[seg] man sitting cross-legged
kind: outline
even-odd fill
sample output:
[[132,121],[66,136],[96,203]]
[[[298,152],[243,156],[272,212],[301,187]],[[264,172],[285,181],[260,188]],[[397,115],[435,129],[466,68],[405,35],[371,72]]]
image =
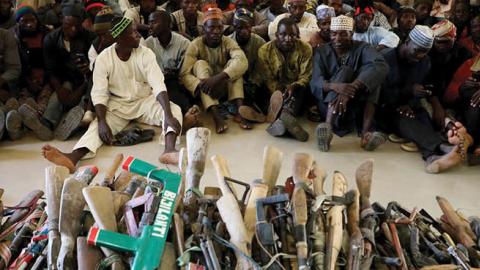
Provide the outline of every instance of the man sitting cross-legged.
[[332,131],[341,136],[348,134],[356,127],[361,137],[361,147],[368,151],[372,151],[385,142],[384,135],[373,130],[372,123],[379,95],[379,87],[388,73],[389,68],[383,57],[369,44],[352,40],[353,30],[353,19],[342,15],[331,19],[331,42],[324,46],[316,48],[313,59],[313,68],[312,79],[310,84],[312,93],[318,99],[320,112],[326,118],[326,122],[320,124],[317,128],[318,145],[321,151],[329,151],[330,143],[333,136]]
[[[273,121],[272,125],[268,127],[267,132],[273,136],[282,136],[287,132],[299,141],[308,141],[308,134],[297,122],[295,118],[301,115],[301,111],[307,89],[308,83],[310,81],[312,72],[312,50],[309,44],[298,39],[299,30],[293,18],[282,18],[277,25],[276,38],[261,47],[258,53],[260,70],[266,87],[271,95],[268,121]],[[275,118],[280,113],[279,119]],[[285,100],[282,100],[282,93]],[[282,104],[284,109],[281,110]]]
[[178,153],[175,148],[176,139],[181,130],[181,110],[177,105],[170,103],[163,79],[163,75],[156,61],[153,52],[148,48],[139,45],[140,35],[135,28],[132,19],[116,17],[112,21],[112,27],[111,31],[116,43],[106,49],[97,57],[93,75],[92,101],[95,106],[97,118],[90,124],[89,128],[76,145],[71,153],[63,153],[48,144],[43,147],[43,156],[53,163],[67,167],[73,172],[78,161],[89,153],[95,153],[103,143],[112,144],[114,134],[118,133],[134,120],[147,124],[159,126],[163,125],[165,140],[165,148],[163,153],[160,157],[160,162],[174,164],[178,163]]
[[[237,108],[243,105],[244,92],[243,89],[243,74],[248,70],[248,61],[244,53],[237,43],[229,37],[223,36],[223,15],[221,10],[217,8],[211,8],[204,14],[204,32],[203,36],[194,39],[187,48],[183,65],[180,71],[181,80],[185,87],[195,96],[200,95],[204,108],[212,114],[215,124],[217,133],[222,133],[227,130],[228,126],[225,122],[219,110],[219,99],[228,96],[228,100],[234,101]],[[252,129],[251,124],[237,113],[234,120],[240,123],[240,127],[244,129]]]

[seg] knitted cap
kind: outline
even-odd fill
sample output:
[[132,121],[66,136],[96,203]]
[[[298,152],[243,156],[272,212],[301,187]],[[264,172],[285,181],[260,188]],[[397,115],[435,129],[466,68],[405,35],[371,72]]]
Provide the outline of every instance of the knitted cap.
[[348,31],[353,31],[353,28],[354,22],[352,18],[344,15],[339,15],[341,16],[333,17],[331,20],[330,30],[335,31],[339,31],[343,30]]
[[105,6],[99,11],[95,17],[93,27],[94,32],[103,32],[109,30],[111,26],[111,22],[114,16],[114,14],[112,8],[108,6]]
[[416,25],[411,31],[409,34],[409,39],[417,45],[424,48],[429,49],[432,47],[434,39],[434,35],[432,30],[427,26],[421,25]]
[[100,0],[86,0],[85,3],[85,11],[87,12],[96,7],[102,7],[106,6],[106,3],[104,1]]
[[132,19],[131,19],[127,17],[121,17],[121,19],[117,20],[118,16],[111,24],[111,31],[110,29],[113,38],[116,38],[122,34],[125,29],[133,22]]
[[317,19],[324,19],[328,17],[335,17],[335,11],[333,7],[330,7],[324,4],[320,4],[316,9],[316,13]]
[[432,26],[431,30],[432,30],[434,35],[436,39],[446,39],[455,40],[457,32],[457,28],[456,27],[453,23],[448,20],[445,19]]
[[25,15],[30,14],[34,14],[32,15],[36,16],[36,13],[34,9],[30,6],[26,4],[22,4],[18,6],[15,12],[15,17],[17,22]]
[[223,20],[223,15],[222,11],[218,8],[209,8],[204,14],[203,23],[207,22],[208,20],[215,19]]

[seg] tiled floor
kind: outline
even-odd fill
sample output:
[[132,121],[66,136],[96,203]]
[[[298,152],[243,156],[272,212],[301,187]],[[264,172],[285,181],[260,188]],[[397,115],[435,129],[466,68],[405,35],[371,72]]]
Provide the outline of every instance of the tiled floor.
[[[406,207],[420,206],[437,216],[440,212],[435,200],[436,195],[446,196],[456,208],[460,208],[468,215],[473,214],[480,215],[480,167],[461,167],[441,175],[431,175],[424,172],[424,163],[418,153],[407,153],[400,150],[398,145],[388,143],[375,152],[363,152],[359,146],[359,139],[353,136],[342,138],[334,137],[331,153],[322,153],[317,150],[314,136],[304,143],[285,138],[273,138],[264,131],[267,125],[257,125],[253,131],[243,131],[234,123],[230,121],[230,128],[225,135],[213,135],[208,155],[220,154],[225,156],[228,160],[232,177],[248,182],[261,175],[262,154],[264,146],[271,145],[280,148],[284,153],[283,167],[280,173],[279,183],[291,174],[292,159],[294,152],[305,152],[313,154],[317,162],[323,166],[331,176],[334,170],[342,171],[348,179],[350,188],[354,187],[354,173],[357,166],[365,159],[372,157],[375,161],[375,169],[372,199],[384,203],[395,199]],[[6,141],[0,142],[0,187],[5,189],[3,200],[8,205],[14,204],[27,192],[33,189],[44,189],[44,168],[50,164],[40,156],[40,149],[43,144],[30,135],[21,140],[14,142]],[[95,182],[100,182],[115,153],[134,156],[154,164],[160,164],[156,161],[162,147],[156,141],[131,147],[102,147],[95,159],[83,161],[82,164],[96,164],[100,170]],[[216,185],[212,164],[207,162],[205,174],[201,185]],[[50,142],[64,151],[70,151],[78,137],[66,142]],[[314,123],[303,123],[312,135],[315,128]],[[324,188],[331,191],[331,178],[329,177]]]

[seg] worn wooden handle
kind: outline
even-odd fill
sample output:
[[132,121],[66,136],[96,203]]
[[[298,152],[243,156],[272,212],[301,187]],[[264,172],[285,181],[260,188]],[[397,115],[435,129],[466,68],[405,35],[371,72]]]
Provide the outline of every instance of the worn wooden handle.
[[265,146],[263,154],[263,167],[262,178],[264,182],[268,185],[269,193],[273,189],[276,184],[280,171],[283,159],[283,153],[277,148],[270,146]]
[[104,180],[102,183],[102,185],[107,186],[111,185],[114,178],[117,170],[120,166],[124,158],[123,154],[121,153],[120,153],[116,155],[111,165],[107,170],[106,173]]
[[359,225],[360,217],[359,219],[360,211],[360,194],[358,190],[352,190],[351,192],[355,193],[354,194],[354,200],[352,204],[348,206],[347,213],[348,223],[347,221],[347,226],[349,234],[352,235],[359,232],[360,230]]
[[267,196],[269,191],[268,185],[259,182],[255,182],[251,184],[250,194],[245,208],[244,218],[245,224],[247,229],[248,239],[252,239],[255,233],[256,221],[256,203],[257,199],[263,198]]
[[373,159],[368,159],[357,168],[356,173],[356,184],[361,196],[367,199],[369,199],[370,198],[373,169]]
[[474,239],[476,239],[476,237],[469,225],[469,223],[461,219],[455,211],[453,207],[448,200],[442,197],[438,196],[436,198],[437,202],[445,216],[447,217],[449,223],[455,230],[454,236],[456,240],[460,242],[467,247],[470,247],[475,245]]
[[188,160],[186,172],[186,181],[187,189],[194,188],[199,188],[200,180],[204,173],[207,154],[211,133],[208,128],[193,128],[188,130],[186,136],[187,151],[188,155]]
[[211,159],[216,173],[218,184],[223,194],[231,193],[236,194],[236,192],[233,186],[226,183],[224,179],[224,177],[229,177],[231,176],[226,159],[223,156],[219,155],[215,155],[211,157]]
[[326,194],[324,190],[324,183],[327,175],[325,170],[319,165],[315,162],[314,162],[311,173],[313,174],[313,182],[312,182],[315,195],[318,196]]
[[82,192],[92,214],[96,222],[102,230],[103,229],[113,231],[117,231],[117,224],[116,222],[112,191],[108,187],[92,186],[88,186],[90,187],[83,188]]
[[293,167],[292,170],[293,178],[295,183],[304,183],[308,182],[308,177],[312,169],[313,163],[313,159],[312,155],[304,153],[296,153],[294,157]]

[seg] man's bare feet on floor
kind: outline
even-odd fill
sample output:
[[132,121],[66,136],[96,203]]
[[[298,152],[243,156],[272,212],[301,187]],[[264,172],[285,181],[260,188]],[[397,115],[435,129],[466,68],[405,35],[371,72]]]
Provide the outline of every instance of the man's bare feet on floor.
[[432,162],[426,166],[426,172],[434,174],[439,173],[447,170],[460,164],[462,160],[462,158],[460,152],[460,148],[457,144],[451,151],[450,153],[444,155],[438,159]]
[[56,148],[48,144],[47,144],[42,147],[42,154],[46,159],[55,164],[59,166],[63,166],[69,169],[70,173],[73,173],[76,169],[75,165],[72,161],[68,156],[68,155],[62,152],[61,152]]
[[198,127],[202,125],[201,124],[199,118],[201,113],[200,108],[196,105],[195,105],[191,107],[185,114],[183,122],[183,131],[185,134],[187,130],[194,127]]
[[179,156],[179,152],[177,151],[174,151],[170,152],[165,152],[160,155],[159,160],[160,163],[174,165],[178,165]]

